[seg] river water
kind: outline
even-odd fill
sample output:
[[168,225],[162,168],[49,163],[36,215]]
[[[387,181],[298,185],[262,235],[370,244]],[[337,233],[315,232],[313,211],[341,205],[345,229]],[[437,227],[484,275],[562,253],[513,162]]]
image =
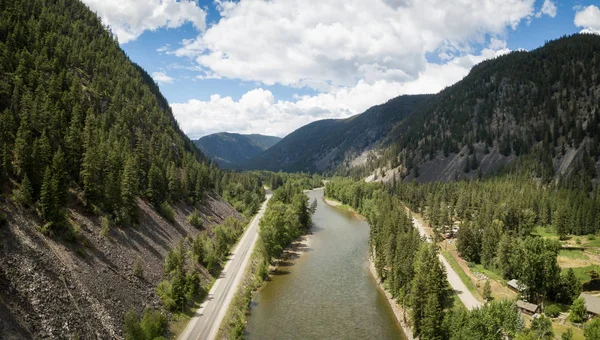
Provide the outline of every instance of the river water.
[[324,202],[322,189],[307,192],[310,202],[317,198],[318,206],[316,212],[313,216],[313,233],[310,237],[308,247],[300,248],[302,252],[299,257],[282,268],[279,274],[273,276],[252,302],[250,315],[246,329],[246,338],[253,339],[406,339],[394,316],[385,296],[378,288],[369,271],[367,258],[368,248],[369,227],[367,223],[348,212],[331,206]]

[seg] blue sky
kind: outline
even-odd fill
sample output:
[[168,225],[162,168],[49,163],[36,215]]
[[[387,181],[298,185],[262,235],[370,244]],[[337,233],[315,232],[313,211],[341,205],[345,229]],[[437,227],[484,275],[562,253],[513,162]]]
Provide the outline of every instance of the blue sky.
[[463,78],[474,64],[516,49],[532,50],[543,45],[545,41],[580,32],[600,33],[600,12],[597,1],[515,0],[478,0],[466,5],[464,1],[418,0],[332,0],[325,2],[314,0],[227,1],[149,0],[84,0],[117,35],[125,52],[152,75],[171,104],[182,129],[192,138],[220,131],[272,134],[282,136],[305,124],[318,119],[347,117],[401,94],[436,92]]

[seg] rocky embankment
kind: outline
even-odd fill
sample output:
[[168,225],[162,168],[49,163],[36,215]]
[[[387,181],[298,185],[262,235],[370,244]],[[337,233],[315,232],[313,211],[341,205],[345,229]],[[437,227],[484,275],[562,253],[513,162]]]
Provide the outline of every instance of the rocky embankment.
[[[43,235],[36,229],[42,222],[29,210],[22,209],[3,199],[0,204],[1,209],[8,217],[8,224],[0,227],[0,339],[51,338],[113,339],[122,337],[123,317],[127,310],[134,308],[140,312],[147,307],[159,308],[161,303],[155,292],[155,287],[163,278],[164,260],[169,249],[186,237],[198,232],[185,219],[193,209],[182,204],[175,207],[176,223],[169,223],[160,216],[145,202],[140,199],[140,222],[138,226],[127,228],[112,227],[107,235],[103,235],[99,217],[84,213],[82,207],[70,207],[69,217],[78,230],[77,242],[67,242]],[[214,196],[209,196],[200,211],[205,220],[204,227],[209,228],[229,216],[240,216],[231,206]],[[134,276],[134,268],[137,262],[143,270],[142,277]],[[204,280],[211,279],[208,273],[204,272]]]

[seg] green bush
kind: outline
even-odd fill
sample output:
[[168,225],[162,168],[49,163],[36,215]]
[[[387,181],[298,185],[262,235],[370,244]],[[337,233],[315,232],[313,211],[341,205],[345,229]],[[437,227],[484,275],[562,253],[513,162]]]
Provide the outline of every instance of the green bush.
[[560,310],[559,306],[552,304],[554,305],[550,305],[544,308],[544,313],[548,316],[554,318],[559,316],[561,310]]
[[133,269],[133,275],[138,278],[143,279],[144,275],[144,273],[141,258],[138,256],[134,262]]
[[194,227],[198,229],[201,229],[203,225],[203,221],[198,211],[196,209],[194,212],[189,215],[187,219],[190,224]]
[[3,227],[7,225],[8,223],[7,217],[5,213],[0,212],[0,227]]
[[158,213],[168,221],[172,223],[175,222],[175,213],[172,207],[167,202],[163,202],[158,208]]
[[595,236],[596,235],[592,234],[588,236],[588,240],[591,241],[595,240]]
[[156,310],[146,310],[143,317],[141,321],[141,327],[145,335],[145,338],[149,340],[151,339],[155,339],[162,336],[165,332],[167,327],[167,319],[163,314]]
[[107,237],[109,235],[110,231],[111,224],[109,219],[107,216],[104,216],[100,217],[100,222],[101,228],[100,232],[103,237]]
[[136,311],[132,309],[125,314],[124,329],[125,339],[130,340],[153,340],[163,338],[163,334],[166,332],[167,326],[167,319],[163,314],[156,310],[152,310],[148,309],[144,311],[143,317],[141,321]]
[[156,289],[156,294],[160,297],[163,304],[167,309],[172,310],[175,308],[176,304],[172,296],[172,286],[169,280],[164,280],[159,283],[159,284]]

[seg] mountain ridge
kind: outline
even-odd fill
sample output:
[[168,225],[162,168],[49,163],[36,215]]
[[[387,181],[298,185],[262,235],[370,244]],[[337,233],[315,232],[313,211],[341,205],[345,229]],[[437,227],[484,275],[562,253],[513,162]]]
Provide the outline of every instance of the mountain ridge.
[[239,167],[239,164],[259,154],[268,149],[280,141],[280,137],[257,134],[241,134],[235,133],[221,132],[205,136],[194,141],[194,145],[200,149],[205,155],[217,163],[220,167],[227,168],[234,168]]
[[273,147],[246,162],[241,165],[247,169],[255,169],[291,172],[318,172],[333,171],[341,164],[349,161],[362,153],[367,149],[372,148],[387,135],[395,123],[403,119],[416,105],[427,100],[431,95],[406,95],[391,99],[385,103],[371,107],[364,112],[345,119],[326,119],[310,123],[296,130],[285,137]]

